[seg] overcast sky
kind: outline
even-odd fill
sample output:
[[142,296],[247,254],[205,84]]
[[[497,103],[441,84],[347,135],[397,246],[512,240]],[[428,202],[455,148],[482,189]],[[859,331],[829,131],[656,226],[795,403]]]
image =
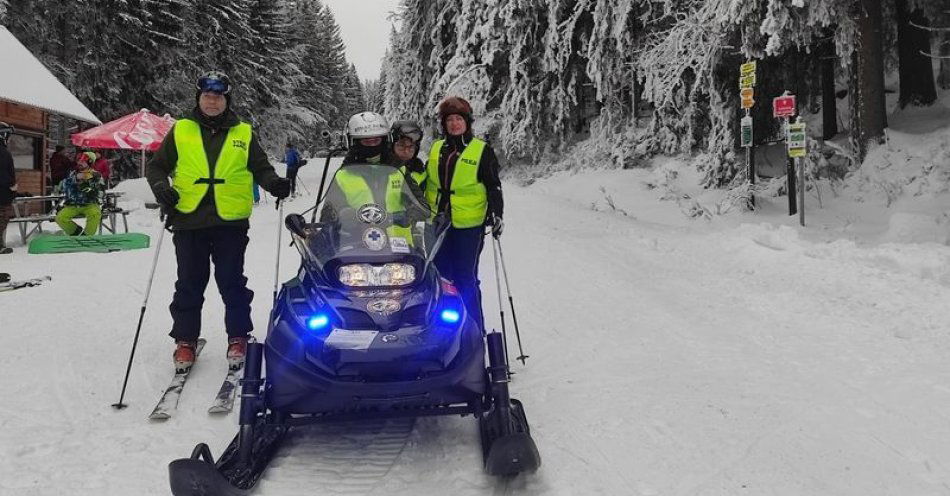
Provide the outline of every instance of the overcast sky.
[[323,0],[323,3],[331,9],[340,28],[343,41],[347,46],[347,60],[354,64],[361,79],[378,79],[381,67],[381,62],[388,46],[391,23],[388,18],[389,14],[396,9],[399,0]]

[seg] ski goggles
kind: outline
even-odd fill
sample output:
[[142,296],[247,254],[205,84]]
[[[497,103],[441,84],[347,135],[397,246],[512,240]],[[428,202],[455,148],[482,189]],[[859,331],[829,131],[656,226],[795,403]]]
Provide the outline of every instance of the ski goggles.
[[418,127],[405,125],[395,129],[394,136],[394,141],[398,141],[400,139],[404,137],[408,137],[414,142],[420,142],[422,139],[422,131]]
[[213,77],[201,77],[197,83],[197,89],[202,92],[209,92],[224,95],[229,93],[230,89],[230,85],[228,81],[224,79]]

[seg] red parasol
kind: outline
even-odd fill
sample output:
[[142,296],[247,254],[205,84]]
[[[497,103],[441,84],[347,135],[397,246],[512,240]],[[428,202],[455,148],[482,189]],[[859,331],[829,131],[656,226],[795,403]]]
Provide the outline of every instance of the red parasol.
[[165,137],[175,124],[175,120],[167,114],[161,117],[151,113],[146,108],[137,112],[70,136],[73,144],[80,147],[106,149],[119,149],[140,150],[142,154],[142,176],[145,172],[145,151],[157,151]]
[[138,112],[72,135],[71,140],[74,145],[89,148],[144,150],[155,152],[160,146],[161,142],[174,125],[175,120],[167,115],[160,117],[150,112],[145,108]]

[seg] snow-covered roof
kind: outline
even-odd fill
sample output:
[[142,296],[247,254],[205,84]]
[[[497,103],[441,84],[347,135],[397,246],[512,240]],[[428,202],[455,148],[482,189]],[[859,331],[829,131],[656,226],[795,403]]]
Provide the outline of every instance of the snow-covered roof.
[[95,124],[101,124],[100,120],[82,103],[17,39],[4,26],[0,26],[0,67],[5,75],[11,77],[0,77],[0,99],[41,109],[51,113],[59,114]]

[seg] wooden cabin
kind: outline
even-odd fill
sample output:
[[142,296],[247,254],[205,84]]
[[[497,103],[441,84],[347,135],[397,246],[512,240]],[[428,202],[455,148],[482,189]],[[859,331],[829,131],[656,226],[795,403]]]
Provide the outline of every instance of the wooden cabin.
[[14,126],[15,132],[8,140],[7,146],[13,157],[19,192],[37,195],[45,194],[47,190],[48,164],[47,146],[48,142],[49,114],[41,109],[13,103],[0,100],[0,120]]
[[87,108],[23,45],[4,26],[0,26],[0,65],[5,73],[16,77],[0,77],[0,120],[14,126],[15,131],[8,141],[8,148],[13,156],[19,193],[42,195],[47,193],[47,183],[51,116],[61,116],[66,119],[93,124],[100,124],[99,119]]

